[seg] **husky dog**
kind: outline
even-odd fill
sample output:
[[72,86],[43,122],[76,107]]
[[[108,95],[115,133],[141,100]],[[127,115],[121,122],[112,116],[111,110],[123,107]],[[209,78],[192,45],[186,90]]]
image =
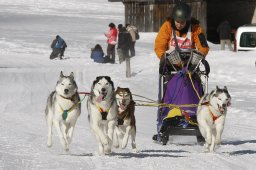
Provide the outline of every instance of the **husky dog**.
[[74,79],[74,75],[72,71],[69,76],[64,76],[62,71],[61,70],[59,79],[56,86],[55,91],[52,92],[48,98],[47,103],[46,109],[45,110],[45,114],[48,126],[48,138],[47,143],[48,147],[52,147],[52,124],[54,124],[56,128],[61,143],[65,151],[69,151],[69,145],[71,142],[75,125],[78,118],[81,112],[81,108],[80,99],[78,92],[77,93],[78,88],[76,83]]
[[217,85],[216,89],[211,92],[210,94],[205,94],[207,95],[203,96],[199,103],[199,105],[197,111],[197,118],[199,129],[206,142],[204,146],[207,152],[214,152],[215,146],[221,143],[221,137],[224,127],[225,119],[227,111],[227,107],[231,105],[231,96],[230,96],[226,86],[224,86],[224,89],[220,89]]
[[94,133],[99,144],[99,154],[101,155],[110,154],[111,152],[114,128],[116,124],[117,108],[114,92],[114,84],[109,76],[98,76],[94,81],[91,90],[91,95],[88,99],[87,103],[88,115],[88,119],[93,133]]
[[117,147],[121,147],[122,149],[126,148],[128,141],[129,135],[131,135],[132,148],[134,152],[137,152],[136,143],[135,144],[136,130],[136,122],[134,113],[135,111],[135,103],[132,98],[132,95],[129,88],[122,88],[118,87],[115,93],[116,93],[116,98],[118,109],[117,117],[118,123],[116,127],[115,126],[114,141],[114,146]]

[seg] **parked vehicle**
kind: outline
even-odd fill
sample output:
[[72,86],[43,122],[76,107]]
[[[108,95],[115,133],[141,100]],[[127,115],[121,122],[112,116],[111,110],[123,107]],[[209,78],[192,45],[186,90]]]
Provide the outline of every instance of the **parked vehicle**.
[[237,29],[236,36],[236,44],[235,46],[237,51],[243,51],[252,50],[256,50],[256,24],[248,24],[250,25],[245,25],[241,26]]

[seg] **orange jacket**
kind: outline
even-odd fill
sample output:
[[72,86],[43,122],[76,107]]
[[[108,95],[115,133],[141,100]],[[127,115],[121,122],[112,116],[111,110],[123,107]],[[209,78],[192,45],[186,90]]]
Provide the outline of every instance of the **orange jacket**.
[[[163,25],[161,27],[155,40],[155,52],[158,58],[160,59],[165,53],[169,48],[170,43],[172,35],[172,28],[171,23],[168,19],[168,21],[165,21]],[[206,56],[209,50],[209,49],[208,45],[204,45],[203,47],[199,38],[199,35],[202,35],[203,33],[202,29],[198,24],[194,25],[192,23],[192,31],[191,35],[192,39],[192,47],[193,49],[197,49],[200,52],[205,56]],[[179,31],[176,31],[176,35],[179,36]],[[186,34],[183,34],[182,37],[186,37]]]

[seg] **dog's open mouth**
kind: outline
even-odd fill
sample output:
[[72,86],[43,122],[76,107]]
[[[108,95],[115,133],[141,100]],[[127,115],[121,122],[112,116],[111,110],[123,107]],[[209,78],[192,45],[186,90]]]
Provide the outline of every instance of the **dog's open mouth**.
[[125,110],[126,109],[126,105],[121,102],[119,102],[119,107],[121,110]]
[[101,102],[102,101],[106,98],[107,94],[106,92],[104,92],[100,93],[100,94],[96,99],[97,102]]
[[218,103],[218,108],[221,113],[223,114],[225,112],[226,108],[227,107],[221,107]]

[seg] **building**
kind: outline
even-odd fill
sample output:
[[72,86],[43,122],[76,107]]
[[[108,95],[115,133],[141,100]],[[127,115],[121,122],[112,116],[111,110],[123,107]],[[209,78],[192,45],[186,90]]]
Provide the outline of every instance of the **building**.
[[[190,5],[192,9],[192,16],[199,20],[201,24],[207,35],[207,39],[212,42],[218,42],[219,40],[218,35],[216,31],[217,26],[225,19],[229,20],[233,28],[236,29],[240,26],[246,24],[256,23],[256,13],[255,9],[256,5],[256,0],[182,0]],[[129,23],[137,26],[141,32],[157,32],[162,24],[171,13],[173,8],[177,2],[181,0],[107,0],[110,2],[122,2],[125,7],[125,23]]]

